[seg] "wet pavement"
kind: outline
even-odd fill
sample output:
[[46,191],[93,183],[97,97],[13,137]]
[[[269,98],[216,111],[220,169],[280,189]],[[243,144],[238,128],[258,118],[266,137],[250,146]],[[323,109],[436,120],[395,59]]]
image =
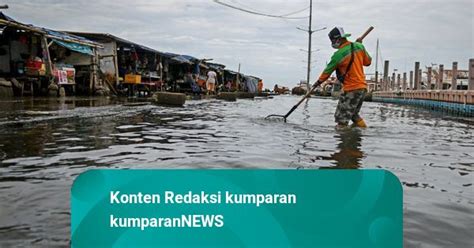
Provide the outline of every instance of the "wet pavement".
[[381,168],[389,170],[398,176],[404,185],[404,225],[405,247],[472,247],[474,240],[472,233],[474,226],[474,120],[457,118],[416,108],[377,103],[366,103],[361,111],[371,128],[365,130],[355,129],[340,131],[334,130],[333,115],[337,102],[329,99],[314,98],[307,102],[289,118],[289,123],[263,119],[267,114],[285,114],[300,98],[290,96],[281,96],[271,99],[241,100],[237,102],[224,102],[216,100],[188,101],[184,108],[173,108],[150,105],[142,106],[126,106],[123,101],[103,98],[87,99],[47,99],[0,101],[0,246],[52,247],[69,245],[69,190],[74,178],[86,170],[96,168],[279,168],[302,169],[335,168]]

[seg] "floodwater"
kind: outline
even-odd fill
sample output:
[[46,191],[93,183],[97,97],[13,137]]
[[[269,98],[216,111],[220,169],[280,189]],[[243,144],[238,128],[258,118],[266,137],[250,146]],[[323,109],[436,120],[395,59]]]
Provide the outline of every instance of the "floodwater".
[[31,100],[0,102],[0,247],[20,246],[31,247],[69,246],[69,190],[74,178],[86,170],[96,168],[285,168],[302,169],[327,167],[348,168],[381,168],[389,170],[400,178],[404,186],[404,247],[474,247],[474,195],[473,184],[474,158],[473,119],[459,119],[415,108],[376,103],[366,103],[361,111],[371,128],[365,130],[335,131],[332,117],[337,103],[333,100],[313,98],[291,116],[288,123],[263,120],[270,113],[283,114],[300,98],[289,96],[280,96],[272,99],[240,100],[236,102],[224,102],[216,100],[189,101],[184,108],[172,108],[153,106],[125,106],[119,102],[105,99]]

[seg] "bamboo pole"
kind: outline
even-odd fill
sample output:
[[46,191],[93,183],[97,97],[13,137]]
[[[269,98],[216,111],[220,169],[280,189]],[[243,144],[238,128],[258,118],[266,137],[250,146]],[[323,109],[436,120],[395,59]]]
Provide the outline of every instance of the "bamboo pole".
[[47,39],[45,36],[41,36],[41,44],[43,51],[43,58],[45,63],[46,69],[46,75],[51,77],[55,76],[53,74],[53,68],[49,50],[48,45]]
[[91,63],[90,80],[89,92],[91,96],[94,93],[95,87],[98,81],[98,72],[97,74],[98,66],[98,57],[97,50],[95,47],[93,50],[93,55],[91,59]]
[[[113,56],[115,73],[116,81],[115,87],[117,87],[119,84],[119,72],[118,61],[117,44],[116,42],[113,42],[113,50],[114,48]],[[162,80],[161,77],[160,80]]]

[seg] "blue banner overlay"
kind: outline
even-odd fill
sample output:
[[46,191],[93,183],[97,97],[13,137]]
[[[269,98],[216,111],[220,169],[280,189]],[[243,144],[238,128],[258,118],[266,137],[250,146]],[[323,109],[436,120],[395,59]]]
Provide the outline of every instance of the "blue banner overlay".
[[403,236],[402,231],[402,188],[398,179],[389,172],[381,170],[92,170],[80,175],[75,181],[71,193],[71,237],[72,247],[346,247],[402,247]]

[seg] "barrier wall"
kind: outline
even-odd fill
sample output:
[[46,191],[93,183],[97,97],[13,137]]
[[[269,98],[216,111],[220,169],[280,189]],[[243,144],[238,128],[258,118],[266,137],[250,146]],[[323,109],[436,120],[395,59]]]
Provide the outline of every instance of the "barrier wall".
[[465,116],[474,117],[474,90],[462,91],[450,91],[432,90],[428,91],[424,90],[417,91],[395,92],[373,92],[373,101],[401,104],[417,106],[427,108],[433,110],[438,110]]

